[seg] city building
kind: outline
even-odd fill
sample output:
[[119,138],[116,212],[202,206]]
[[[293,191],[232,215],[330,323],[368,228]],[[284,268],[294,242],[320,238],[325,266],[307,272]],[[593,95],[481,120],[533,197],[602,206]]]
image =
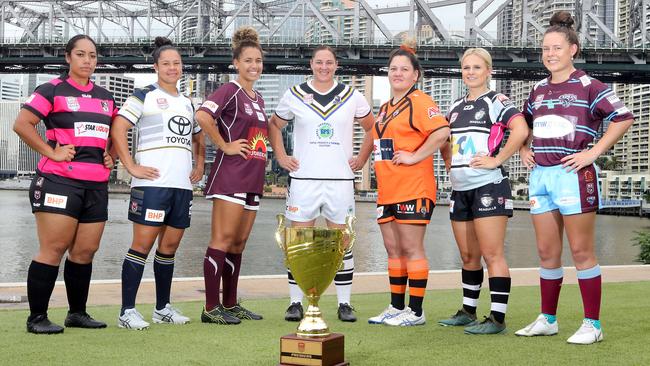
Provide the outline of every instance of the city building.
[[[13,124],[20,110],[23,101],[0,101],[0,178],[7,178],[19,176],[28,176],[34,174],[37,164],[40,159],[40,155],[26,144],[19,137],[13,130]],[[43,123],[39,123],[36,127],[38,132],[44,140],[45,137],[45,127]]]
[[644,192],[650,188],[650,173],[628,173],[613,171],[601,171],[599,174],[599,181],[601,189],[601,198],[604,200],[643,200]]

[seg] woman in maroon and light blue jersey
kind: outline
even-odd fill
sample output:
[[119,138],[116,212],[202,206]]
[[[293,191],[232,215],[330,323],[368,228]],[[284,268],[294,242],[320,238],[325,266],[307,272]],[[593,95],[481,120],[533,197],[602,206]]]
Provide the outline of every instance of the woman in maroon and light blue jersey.
[[[602,341],[603,335],[599,319],[601,296],[601,272],[594,251],[594,233],[595,217],[599,204],[598,174],[593,162],[616,143],[633,123],[634,117],[609,87],[574,67],[572,58],[579,53],[579,39],[573,28],[574,21],[568,12],[561,11],[553,15],[543,40],[542,59],[551,76],[536,84],[522,110],[532,132],[532,153],[526,143],[520,153],[525,164],[532,169],[529,181],[529,194],[540,262],[541,313],[533,323],[515,333],[520,336],[552,335],[559,333],[556,313],[563,276],[561,259],[563,236],[566,232],[577,273],[584,309],[584,319],[582,325],[567,341],[574,344],[590,344]],[[603,121],[610,122],[604,135],[589,149]]]
[[[218,148],[217,154],[205,188],[206,198],[213,200],[211,238],[204,260],[204,273],[206,292],[206,303],[201,316],[202,323],[237,324],[243,319],[260,320],[261,316],[242,307],[237,301],[237,286],[241,263],[242,254],[255,219],[263,189],[268,144],[267,119],[261,95],[252,88],[262,71],[262,52],[256,31],[251,27],[238,29],[233,38],[233,64],[239,73],[237,79],[222,86],[208,97],[196,113],[196,119],[205,133],[209,136]],[[223,279],[223,302],[219,300],[220,283]]]
[[[107,324],[95,320],[86,313],[86,304],[92,270],[92,259],[99,246],[107,215],[108,196],[107,183],[114,159],[106,152],[111,121],[116,112],[113,96],[106,90],[92,83],[90,79],[97,62],[97,53],[94,41],[87,35],[77,35],[68,42],[65,49],[65,58],[70,70],[66,75],[39,86],[23,106],[14,124],[14,131],[33,149],[43,156],[38,164],[36,176],[32,182],[29,193],[32,211],[35,215],[40,248],[29,267],[27,285],[30,313],[27,322],[27,332],[42,334],[62,333],[64,328],[50,322],[47,316],[48,303],[58,274],[58,268],[63,255],[67,252],[64,273],[69,309],[65,322],[65,327],[104,328]],[[45,143],[34,128],[40,121],[44,120],[47,130]]]

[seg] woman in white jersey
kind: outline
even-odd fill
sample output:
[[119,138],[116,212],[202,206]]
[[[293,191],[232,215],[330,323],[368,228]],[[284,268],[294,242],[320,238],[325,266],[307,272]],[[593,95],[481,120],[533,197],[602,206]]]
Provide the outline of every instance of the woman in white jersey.
[[[135,308],[135,301],[147,257],[157,238],[158,244],[154,260],[154,273],[156,285],[156,304],[151,316],[154,323],[183,324],[189,322],[189,318],[170,305],[170,293],[174,267],[174,256],[186,228],[190,226],[191,209],[193,196],[192,185],[203,177],[204,161],[204,150],[203,135],[200,128],[193,118],[194,110],[191,100],[178,92],[177,83],[182,74],[182,63],[180,53],[167,38],[157,36],[155,43],[157,47],[153,54],[154,67],[158,75],[157,82],[135,92],[124,104],[114,121],[111,136],[123,165],[132,176],[130,201],[128,209],[129,220],[133,221],[133,239],[122,265],[122,306],[118,322],[118,327],[130,329],[144,329],[150,325]],[[135,160],[130,156],[126,132],[135,126],[138,130],[138,140]]]
[[[310,63],[313,73],[313,78],[286,91],[269,123],[270,141],[279,164],[290,172],[289,177],[290,181],[285,215],[292,222],[292,226],[314,226],[317,216],[323,216],[329,228],[344,228],[346,215],[354,215],[354,172],[364,166],[372,149],[372,142],[368,133],[374,122],[372,111],[364,96],[356,90],[335,80],[334,75],[337,68],[336,54],[329,46],[319,46],[314,50]],[[334,278],[339,305],[338,316],[340,320],[354,322],[356,317],[350,304],[350,297],[354,266],[352,251],[348,251],[344,257],[343,267]],[[284,317],[288,321],[299,321],[303,318],[302,293],[289,271],[290,305]],[[281,130],[291,119],[295,122],[293,156],[288,156],[282,142]],[[358,121],[366,132],[366,138],[358,155],[353,157],[353,120]]]
[[[446,144],[442,150],[446,165],[450,168],[451,185],[453,190],[450,205],[450,217],[454,234],[462,258],[463,307],[454,315],[437,323],[446,326],[465,326],[465,334],[495,334],[505,331],[505,317],[511,284],[509,270],[504,254],[504,244],[507,221],[513,214],[513,204],[510,183],[501,165],[521,147],[528,135],[527,125],[521,113],[506,96],[489,89],[492,61],[490,54],[483,48],[467,49],[461,59],[462,80],[468,88],[468,94],[454,102],[447,114],[451,129],[451,142]],[[478,299],[484,275],[481,258],[485,260],[488,269],[491,300],[491,314],[478,325],[476,314]],[[511,130],[506,145],[501,148],[507,130]]]

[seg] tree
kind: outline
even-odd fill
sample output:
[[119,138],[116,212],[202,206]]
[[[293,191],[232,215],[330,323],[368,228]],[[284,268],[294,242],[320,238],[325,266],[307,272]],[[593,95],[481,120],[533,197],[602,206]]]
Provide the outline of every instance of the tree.
[[524,184],[528,182],[527,181],[525,177],[524,176],[520,176],[519,178],[518,176],[517,182],[520,183]]
[[643,198],[645,201],[650,203],[650,189],[648,190],[646,190],[643,195]]

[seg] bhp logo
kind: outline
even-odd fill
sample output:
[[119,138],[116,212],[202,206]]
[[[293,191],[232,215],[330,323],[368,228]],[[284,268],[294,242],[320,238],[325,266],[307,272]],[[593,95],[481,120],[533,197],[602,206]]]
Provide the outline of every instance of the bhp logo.
[[146,221],[157,222],[164,222],[165,212],[164,210],[156,210],[148,209],[146,210],[145,219]]
[[66,196],[58,195],[47,193],[46,192],[44,202],[44,206],[46,206],[58,208],[65,209],[67,205],[67,201],[68,197]]

